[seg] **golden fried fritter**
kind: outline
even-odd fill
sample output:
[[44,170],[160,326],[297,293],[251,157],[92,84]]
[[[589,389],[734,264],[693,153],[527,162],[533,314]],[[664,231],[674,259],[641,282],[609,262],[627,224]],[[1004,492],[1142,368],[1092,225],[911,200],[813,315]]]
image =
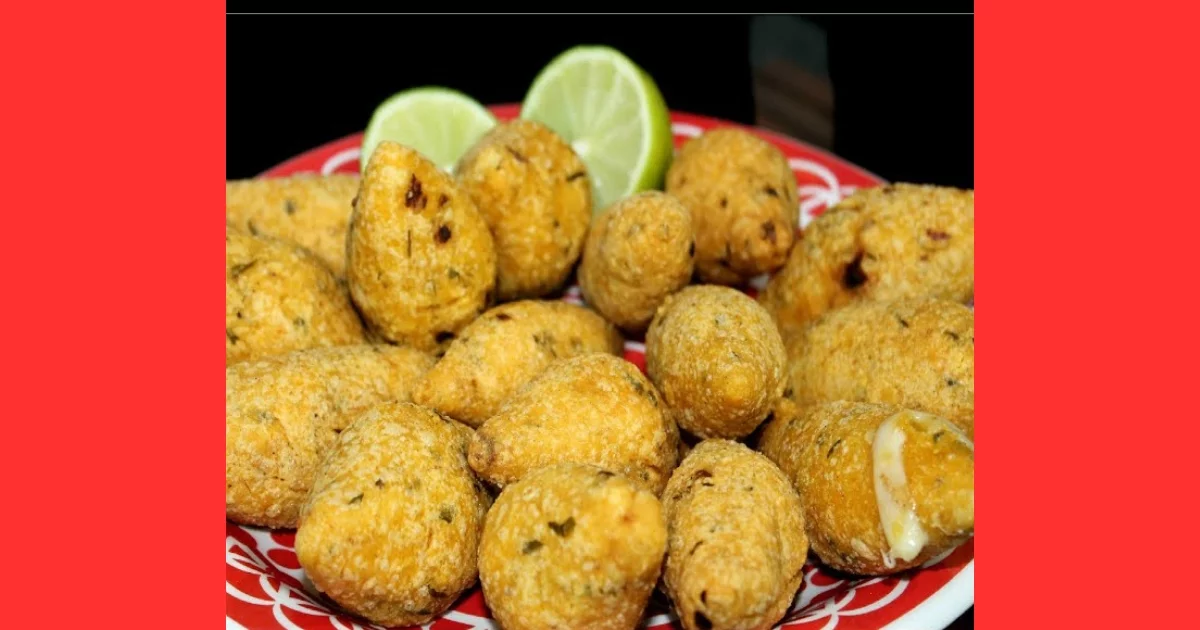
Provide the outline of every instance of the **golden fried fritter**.
[[973,443],[958,427],[943,418],[890,405],[840,401],[812,407],[799,415],[778,414],[764,433],[759,448],[793,481],[804,507],[807,532],[812,549],[826,565],[838,570],[859,575],[887,575],[916,567],[966,541],[974,532]]
[[913,298],[889,302],[858,302],[830,312],[818,320],[789,345],[790,381],[794,399],[801,408],[820,403],[840,400],[887,403],[940,415],[953,422],[973,438],[974,406],[974,327],[973,310],[959,303],[929,298]]
[[227,227],[226,244],[226,364],[310,348],[365,343],[362,323],[350,302],[349,297],[328,268],[310,252],[292,243],[242,232]]
[[348,280],[353,300],[374,330],[391,342],[407,344],[426,351],[444,350],[458,331],[491,305],[495,281],[496,256],[491,234],[472,201],[445,172],[410,148],[386,141],[380,143],[367,163],[357,204],[351,218],[348,240]]
[[786,341],[800,334],[806,325],[825,312],[855,300],[888,300],[909,297],[936,297],[964,303],[973,296],[974,248],[974,192],[944,187],[894,184],[856,191],[808,225],[802,239],[792,251],[785,266],[772,277],[759,299],[776,321]]
[[736,289],[712,285],[689,286],[670,297],[658,311],[646,336],[646,362],[648,374],[666,400],[679,427],[699,437],[732,439],[749,435],[762,422],[783,392],[786,380],[786,359],[783,344],[768,314],[751,298]]
[[488,224],[494,237],[497,257],[497,297],[501,301],[545,296],[563,284],[580,255],[591,218],[592,200],[586,166],[565,141],[547,127],[531,120],[515,120],[497,125],[460,159],[456,169],[459,185],[471,198]]
[[541,301],[527,300],[502,305],[489,310],[461,331],[444,356],[417,386],[413,393],[414,401],[474,427],[479,426],[498,411],[502,403],[556,360],[594,352],[602,352],[622,356],[624,340],[614,327],[593,311],[561,301]]
[[674,472],[662,499],[669,530],[665,582],[682,624],[689,630],[719,629],[768,630],[786,614],[803,580],[802,569],[809,551],[800,499],[786,476],[767,458],[734,441],[706,440],[698,444]]
[[795,239],[798,217],[798,197],[795,176],[782,152],[766,141],[746,131],[735,128],[719,128],[686,142],[666,174],[666,191],[680,199],[692,212],[696,236],[696,269],[704,282],[729,285],[737,284],[757,275],[773,271],[783,265]]
[[294,528],[318,466],[341,432],[363,411],[376,403],[388,400],[408,400],[412,386],[434,362],[430,356],[407,347],[357,345],[307,350],[234,364],[226,368],[226,439],[227,517],[235,522],[278,528]]
[[269,177],[226,181],[227,222],[250,233],[274,237],[301,245],[314,253],[339,278],[345,275],[346,235],[353,200],[359,189],[359,176],[352,174],[336,174],[326,175],[302,174],[284,177]]
[[687,285],[692,278],[695,238],[690,212],[675,197],[656,191],[646,191],[615,203],[598,216],[588,236],[578,274],[580,287],[585,301],[621,328],[632,333],[642,333],[666,297]]
[[294,543],[298,560],[315,586],[343,608],[385,627],[424,624],[447,610],[477,579],[477,549],[491,498],[466,466],[465,451],[470,429],[416,405],[392,401],[374,406],[346,429],[322,465],[304,509]]
[[534,472],[502,491],[487,517],[479,552],[480,581],[491,612],[504,630],[548,630],[552,629],[629,630],[636,628],[661,572],[667,533],[660,502],[643,487],[609,471],[589,465],[561,464]]
[[675,424],[665,415],[665,406],[655,388],[632,363],[608,354],[594,353],[557,361],[504,403],[499,413],[491,417],[478,429],[469,449],[470,466],[480,477],[500,488],[512,483],[536,469],[563,462],[592,463],[630,478],[634,483],[660,495],[677,461],[679,436]]

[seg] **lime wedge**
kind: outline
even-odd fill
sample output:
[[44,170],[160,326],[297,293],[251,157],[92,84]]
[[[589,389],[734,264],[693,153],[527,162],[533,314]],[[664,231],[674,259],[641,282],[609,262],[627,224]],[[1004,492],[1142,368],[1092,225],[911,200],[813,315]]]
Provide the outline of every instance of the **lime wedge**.
[[484,106],[461,92],[441,87],[423,87],[403,91],[392,96],[376,108],[364,134],[360,162],[364,167],[375,148],[380,142],[386,140],[399,143],[417,151],[445,170],[450,171],[458,159],[496,123],[496,119]]
[[673,153],[669,111],[659,90],[650,76],[619,51],[602,46],[579,46],[560,54],[539,73],[522,104],[521,117],[545,124],[569,142],[588,168],[593,191],[594,212],[598,213],[614,202],[633,193],[660,186]]

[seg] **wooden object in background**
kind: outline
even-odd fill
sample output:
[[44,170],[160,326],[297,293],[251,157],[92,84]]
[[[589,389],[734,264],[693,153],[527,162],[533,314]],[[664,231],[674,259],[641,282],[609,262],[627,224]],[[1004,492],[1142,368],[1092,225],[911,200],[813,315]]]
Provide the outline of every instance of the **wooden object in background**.
[[756,124],[827,149],[832,147],[833,137],[833,91],[828,79],[817,75],[789,60],[777,58],[767,62],[754,72],[754,91],[756,111]]

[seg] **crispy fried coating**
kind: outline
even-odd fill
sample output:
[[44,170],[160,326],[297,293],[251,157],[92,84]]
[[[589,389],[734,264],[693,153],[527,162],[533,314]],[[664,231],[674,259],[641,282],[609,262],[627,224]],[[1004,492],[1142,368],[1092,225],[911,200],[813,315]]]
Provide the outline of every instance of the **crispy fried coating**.
[[712,285],[689,286],[670,297],[658,311],[646,336],[646,362],[648,374],[664,397],[679,427],[697,436],[707,438],[739,438],[750,434],[763,421],[783,392],[786,380],[786,358],[783,344],[768,314],[751,298],[736,289]]
[[778,414],[763,435],[759,448],[790,478],[801,498],[810,545],[823,563],[838,570],[857,575],[888,575],[916,567],[964,542],[974,533],[973,443],[958,427],[943,418],[890,405],[841,401],[814,406],[797,415]]
[[226,438],[227,518],[240,523],[278,528],[294,528],[318,466],[341,432],[367,407],[386,400],[408,400],[412,386],[434,362],[430,356],[407,347],[357,345],[306,350],[233,364],[226,369]]
[[670,167],[666,179],[666,192],[676,196],[691,210],[696,234],[696,268],[702,280],[709,283],[730,285],[737,284],[757,275],[773,271],[783,265],[795,239],[798,217],[798,197],[795,176],[782,152],[766,141],[740,129],[722,128],[709,131],[685,144]]
[[385,339],[430,351],[444,351],[457,332],[490,306],[493,297],[496,269],[496,256],[491,234],[473,202],[444,171],[412,149],[386,140],[379,144],[367,163],[356,208],[352,214],[348,239],[348,279],[352,298],[371,327]]
[[695,240],[690,211],[672,196],[656,191],[647,191],[627,198],[612,205],[598,216],[588,236],[578,274],[580,287],[585,301],[621,328],[632,333],[643,332],[666,297],[687,285],[692,278]]
[[284,177],[271,177],[226,181],[227,222],[250,233],[274,237],[301,245],[314,253],[339,278],[345,275],[346,235],[353,200],[358,192],[360,181],[356,174],[334,174],[328,175],[301,174]]
[[591,218],[592,200],[586,166],[566,141],[542,124],[528,120],[515,120],[497,125],[461,158],[456,168],[459,185],[471,198],[488,224],[494,237],[497,257],[497,297],[501,301],[544,296],[561,286],[579,258]]
[[632,363],[608,354],[594,353],[557,361],[505,402],[499,413],[487,420],[474,435],[469,452],[470,467],[482,478],[501,489],[536,469],[563,462],[590,463],[625,476],[657,495],[661,493],[677,461],[679,437],[676,426],[665,413],[665,406],[653,385]]
[[786,341],[800,334],[809,323],[827,311],[855,300],[889,300],[907,297],[936,297],[964,303],[973,296],[974,248],[974,191],[903,183],[858,190],[809,224],[802,238],[788,258],[786,265],[772,277],[758,299],[774,317]]
[[272,238],[257,236],[227,226],[226,245],[226,364],[310,348],[365,343],[363,326],[346,293],[330,271],[310,252],[294,244]]
[[467,468],[465,452],[471,429],[414,404],[392,401],[371,408],[345,430],[318,472],[312,493],[305,505],[295,542],[297,557],[316,588],[346,609],[384,627],[424,624],[449,609],[459,595],[477,581],[477,549],[491,498]]
[[653,494],[622,476],[594,466],[568,463],[537,470],[503,491],[488,514],[479,551],[480,582],[491,611],[504,630],[539,630],[586,628],[590,630],[631,630],[636,628],[661,572],[667,531],[660,503]]
[[706,440],[698,444],[674,472],[662,499],[669,530],[665,582],[682,624],[688,630],[715,629],[768,630],[786,614],[803,580],[803,568],[808,550],[800,499],[786,476],[769,459],[739,443],[723,440]]
[[415,388],[412,400],[476,428],[497,413],[502,403],[556,360],[594,352],[601,352],[622,356],[624,340],[614,327],[593,311],[561,301],[524,300],[494,307],[462,330],[445,355]]
[[858,302],[828,313],[811,326],[788,346],[790,378],[794,400],[802,408],[819,403],[839,400],[887,403],[939,415],[955,423],[973,439],[974,403],[974,321],[972,309],[956,302],[927,298],[912,298],[888,302]]

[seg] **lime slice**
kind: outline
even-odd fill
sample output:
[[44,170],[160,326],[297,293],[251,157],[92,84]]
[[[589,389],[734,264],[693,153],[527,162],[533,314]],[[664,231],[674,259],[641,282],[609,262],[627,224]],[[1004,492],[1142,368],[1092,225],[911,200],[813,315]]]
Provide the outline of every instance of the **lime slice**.
[[673,153],[669,111],[659,90],[648,74],[617,50],[599,46],[579,46],[560,54],[539,73],[522,104],[521,117],[543,123],[568,141],[587,166],[593,190],[594,212],[598,213],[614,202],[633,193],[660,186]]
[[484,106],[461,92],[442,87],[424,87],[403,91],[392,96],[376,108],[364,134],[360,161],[364,168],[376,145],[385,140],[393,141],[414,149],[447,171],[451,170],[458,159],[496,123],[496,119]]

